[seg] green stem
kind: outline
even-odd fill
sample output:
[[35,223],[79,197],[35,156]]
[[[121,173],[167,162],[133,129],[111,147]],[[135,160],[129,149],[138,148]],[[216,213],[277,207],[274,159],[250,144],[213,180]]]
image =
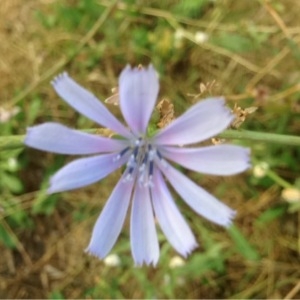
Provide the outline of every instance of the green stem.
[[243,130],[227,130],[218,135],[218,137],[228,139],[240,139],[247,140],[264,142],[281,144],[293,146],[300,146],[300,137],[298,136],[287,135],[270,133],[251,131]]
[[23,143],[25,136],[26,135],[15,135],[13,136],[0,136],[0,151],[11,150],[20,148],[25,146]]
[[293,188],[293,185],[288,182],[279,176],[278,174],[271,170],[267,170],[266,175],[280,186],[287,189],[288,188]]
[[[240,139],[252,141],[255,141],[271,143],[275,143],[293,146],[300,146],[300,137],[296,136],[277,134],[261,132],[250,131],[240,130],[227,130],[217,136],[220,138],[231,139]],[[25,135],[16,135],[14,136],[0,136],[0,150],[10,150],[19,148],[24,146],[23,142]],[[89,132],[95,132],[94,128],[87,130],[82,130]]]

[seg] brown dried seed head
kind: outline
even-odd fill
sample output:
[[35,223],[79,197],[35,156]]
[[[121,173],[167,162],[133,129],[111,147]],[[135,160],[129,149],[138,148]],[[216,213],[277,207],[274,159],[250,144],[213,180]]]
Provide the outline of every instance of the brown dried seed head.
[[117,106],[118,106],[120,101],[119,100],[119,93],[117,93],[113,95],[104,100],[105,103],[111,104]]
[[224,139],[216,138],[212,138],[211,140],[214,145],[217,145],[225,143],[227,141]]
[[233,113],[236,117],[231,124],[231,125],[232,128],[236,128],[240,127],[242,123],[246,120],[246,117],[250,114],[254,113],[258,108],[259,107],[251,107],[244,109],[243,109],[240,107],[235,103],[234,107],[232,111]]
[[162,128],[166,126],[175,118],[174,113],[174,106],[170,101],[166,99],[162,99],[157,105],[156,107],[160,115],[160,120],[157,124],[158,128]]

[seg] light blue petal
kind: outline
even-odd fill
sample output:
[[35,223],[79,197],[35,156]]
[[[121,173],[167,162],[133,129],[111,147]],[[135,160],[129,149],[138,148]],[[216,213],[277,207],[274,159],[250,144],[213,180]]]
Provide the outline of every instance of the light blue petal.
[[24,143],[28,146],[41,150],[63,154],[81,155],[105,152],[121,151],[127,144],[124,140],[111,139],[74,130],[57,123],[49,123],[51,122],[28,128]]
[[89,253],[98,257],[102,259],[108,254],[114,245],[121,231],[126,215],[130,202],[133,185],[133,181],[125,182],[122,177],[114,189],[111,195],[98,218],[93,230],[91,239],[89,245],[86,250]]
[[157,162],[161,170],[175,190],[189,206],[193,209],[199,214],[211,221],[215,223],[226,227],[230,226],[235,215],[235,211],[234,211],[203,189],[197,185],[192,181],[169,164],[165,161],[163,165],[159,160]]
[[157,97],[159,89],[159,83],[157,74],[154,68],[151,65],[147,68],[132,68],[128,65],[122,72],[119,79],[120,108],[127,123],[135,134],[144,134],[146,131],[150,117],[152,113]]
[[234,118],[229,109],[224,106],[224,99],[220,98],[209,98],[194,105],[182,115],[160,131],[153,139],[155,143],[165,145],[184,145],[201,142],[220,133],[227,128]]
[[153,264],[154,266],[157,264],[159,257],[159,248],[154,219],[151,203],[149,191],[149,187],[145,187],[137,183],[135,189],[133,199],[132,209],[131,216],[131,244],[132,254],[136,265],[139,266],[143,265],[145,263],[146,265]]
[[124,136],[130,138],[131,136],[130,132],[125,128],[123,124],[119,122],[99,100],[91,93],[82,87],[72,79],[68,75],[67,73],[62,73],[55,78],[52,82],[54,88],[58,94],[63,99],[71,106],[80,113],[99,124],[112,130],[119,134]]
[[164,157],[173,161],[189,169],[202,173],[217,175],[233,175],[244,171],[250,167],[249,157],[250,149],[233,145],[218,145],[214,146],[211,146],[199,148],[189,148],[167,147],[161,147],[159,151]]
[[51,178],[50,183],[50,188],[48,189],[48,193],[52,193],[65,191],[75,189],[91,184],[100,180],[105,177],[112,172],[119,168],[129,158],[125,155],[118,160],[115,160],[117,154],[105,154],[97,156],[90,157],[78,159],[68,164],[61,169]]
[[153,188],[151,189],[152,199],[155,215],[167,239],[178,252],[185,257],[195,248],[197,247],[197,243],[193,234],[190,228],[186,222],[177,208],[171,195],[159,170],[155,168],[154,172],[153,181]]

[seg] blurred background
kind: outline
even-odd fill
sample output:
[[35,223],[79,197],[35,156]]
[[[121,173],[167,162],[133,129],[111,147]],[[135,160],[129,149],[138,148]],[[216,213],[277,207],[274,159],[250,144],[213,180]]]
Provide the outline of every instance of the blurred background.
[[[103,100],[111,96],[120,72],[128,62],[133,65],[152,63],[159,72],[161,86],[159,99],[168,99],[174,106],[175,117],[179,115],[198,100],[209,96],[224,95],[230,108],[239,116],[239,121],[234,128],[288,135],[300,135],[300,2],[296,0],[183,0],[149,1],[61,0],[0,0],[0,136],[24,135],[27,127],[47,121],[56,121],[75,128],[95,128],[95,124],[78,114],[57,96],[49,83],[54,76],[65,70],[76,80]],[[88,243],[93,225],[120,174],[116,172],[100,182],[78,190],[49,196],[44,193],[50,176],[74,157],[58,155],[25,148],[0,151],[0,298],[46,298],[51,299],[74,298],[233,298],[293,299],[300,298],[300,172],[300,147],[245,140],[228,140],[252,148],[253,168],[241,175],[230,177],[205,176],[185,171],[187,175],[238,212],[234,225],[229,231],[212,224],[198,216],[176,197],[178,205],[194,231],[200,246],[185,260],[177,255],[159,230],[161,253],[158,267],[135,268],[130,251],[128,220],[111,255],[104,262],[89,256],[83,252]],[[117,106],[107,104],[117,116],[121,115]]]

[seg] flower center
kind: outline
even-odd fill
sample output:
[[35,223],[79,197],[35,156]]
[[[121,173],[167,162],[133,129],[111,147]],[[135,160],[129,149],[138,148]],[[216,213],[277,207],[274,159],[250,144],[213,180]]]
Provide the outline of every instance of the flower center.
[[126,148],[120,152],[116,158],[117,160],[130,150],[131,153],[128,160],[126,165],[125,176],[125,181],[130,181],[136,178],[141,185],[150,187],[153,186],[152,178],[153,176],[154,163],[154,159],[156,155],[160,158],[160,156],[156,149],[147,140],[142,138],[135,139],[135,141],[133,146]]

